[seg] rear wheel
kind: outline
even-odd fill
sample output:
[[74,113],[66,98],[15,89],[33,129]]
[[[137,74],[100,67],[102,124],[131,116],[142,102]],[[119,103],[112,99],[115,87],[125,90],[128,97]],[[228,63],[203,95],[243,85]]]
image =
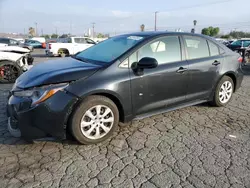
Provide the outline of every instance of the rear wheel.
[[62,57],[68,57],[70,55],[68,50],[66,49],[60,49],[58,52],[58,54]]
[[119,112],[114,102],[107,98],[103,96],[90,96],[83,100],[83,101],[77,108],[73,114],[70,124],[71,131],[76,140],[83,144],[95,144],[103,141],[109,138],[116,129],[118,125],[119,121]]
[[220,107],[225,106],[229,103],[232,97],[234,90],[234,84],[233,80],[229,77],[228,76],[224,76],[220,81],[217,86],[215,91],[213,101],[210,103],[214,106]]

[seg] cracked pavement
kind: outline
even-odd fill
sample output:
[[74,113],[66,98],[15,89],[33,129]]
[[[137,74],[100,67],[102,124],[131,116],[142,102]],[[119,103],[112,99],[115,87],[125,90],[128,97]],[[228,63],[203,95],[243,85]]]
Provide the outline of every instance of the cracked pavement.
[[250,143],[249,139],[250,127],[250,75],[250,67],[243,81],[242,88],[235,94],[230,104],[223,108],[215,108],[204,104],[186,108],[163,114],[158,115],[138,121],[133,121],[131,126],[119,128],[113,138],[97,145],[80,145],[76,142],[71,140],[61,141],[37,141],[33,144],[27,143],[21,139],[11,137],[7,130],[7,119],[5,111],[7,92],[2,90],[9,89],[12,85],[1,85],[0,100],[0,187],[82,187],[107,187],[126,188],[135,187],[150,188],[159,187],[190,188],[194,187],[203,188],[210,187],[221,188],[234,187],[232,188],[250,187]]

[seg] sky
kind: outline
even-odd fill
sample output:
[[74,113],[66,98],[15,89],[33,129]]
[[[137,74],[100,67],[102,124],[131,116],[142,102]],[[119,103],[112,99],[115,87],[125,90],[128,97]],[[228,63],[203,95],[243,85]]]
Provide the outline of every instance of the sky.
[[222,34],[232,30],[250,31],[250,0],[196,0],[123,0],[88,1],[80,0],[0,0],[0,32],[22,33],[27,32],[29,27],[36,27],[36,22],[39,34],[49,34],[57,32],[58,34],[69,33],[80,35],[85,33],[92,27],[91,23],[95,22],[95,31],[103,33],[113,33],[117,34],[127,32],[139,31],[141,24],[144,24],[146,30],[154,30],[154,12],[158,10],[157,19],[157,30],[170,30],[181,29],[184,31],[190,31],[193,26],[193,20],[197,20],[197,28],[198,33],[202,28],[209,26],[216,26],[220,27]]

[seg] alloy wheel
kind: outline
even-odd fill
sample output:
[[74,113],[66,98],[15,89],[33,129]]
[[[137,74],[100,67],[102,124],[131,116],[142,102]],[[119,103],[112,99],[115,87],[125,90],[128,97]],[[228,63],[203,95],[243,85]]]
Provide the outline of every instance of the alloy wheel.
[[225,81],[221,86],[220,90],[219,91],[219,99],[222,104],[225,104],[226,103],[231,99],[233,91],[233,87],[231,82],[227,81]]
[[13,65],[9,64],[4,64],[6,65],[0,66],[0,82],[5,83],[10,83],[15,82],[16,78],[17,79],[19,75],[18,69]]
[[97,105],[87,110],[83,116],[80,124],[82,134],[89,139],[95,140],[103,137],[109,133],[114,123],[114,115],[111,109],[108,107],[104,105]]

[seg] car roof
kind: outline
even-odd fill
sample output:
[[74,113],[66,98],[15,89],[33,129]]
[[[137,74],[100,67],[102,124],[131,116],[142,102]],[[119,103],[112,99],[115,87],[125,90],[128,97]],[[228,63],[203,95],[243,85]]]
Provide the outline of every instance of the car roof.
[[164,35],[162,36],[170,34],[171,35],[186,35],[195,36],[202,37],[210,39],[213,39],[210,37],[205,35],[199,34],[190,33],[186,32],[177,32],[161,31],[147,31],[143,32],[139,32],[129,33],[121,35],[119,36],[130,36],[132,35],[144,37],[148,38],[149,37],[154,37]]
[[39,42],[39,41],[31,39],[27,39],[27,41],[30,41]]

